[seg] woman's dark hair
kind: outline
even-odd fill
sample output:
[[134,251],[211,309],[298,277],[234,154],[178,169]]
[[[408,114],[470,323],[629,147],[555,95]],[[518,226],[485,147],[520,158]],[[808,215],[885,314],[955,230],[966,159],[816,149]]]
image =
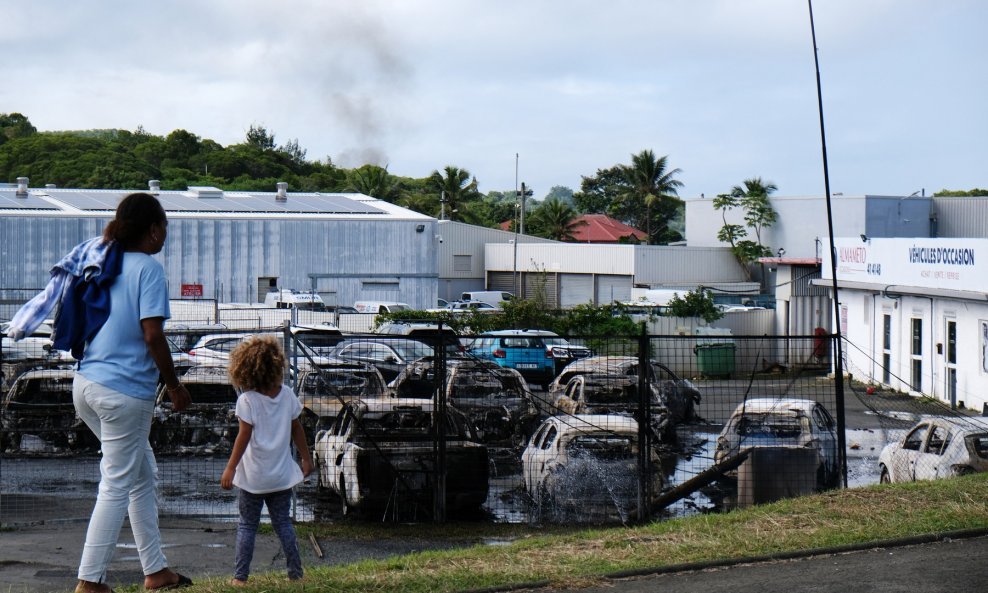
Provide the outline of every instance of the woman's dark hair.
[[133,193],[126,196],[118,205],[114,219],[108,223],[103,232],[104,240],[108,241],[112,240],[116,241],[125,249],[135,247],[143,240],[152,225],[163,223],[166,219],[166,214],[159,201],[153,196],[147,193]]

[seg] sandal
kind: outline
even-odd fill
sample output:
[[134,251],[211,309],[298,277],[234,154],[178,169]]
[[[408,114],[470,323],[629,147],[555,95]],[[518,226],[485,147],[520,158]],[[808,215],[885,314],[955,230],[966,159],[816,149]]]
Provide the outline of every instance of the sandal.
[[146,588],[147,591],[161,591],[177,589],[187,587],[193,585],[193,581],[191,579],[184,575],[177,573],[178,581],[174,583],[152,588]]

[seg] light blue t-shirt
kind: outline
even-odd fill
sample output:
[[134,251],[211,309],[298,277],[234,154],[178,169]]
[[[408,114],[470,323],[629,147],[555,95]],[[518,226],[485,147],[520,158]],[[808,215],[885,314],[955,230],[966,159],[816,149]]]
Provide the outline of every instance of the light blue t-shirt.
[[155,397],[159,372],[145,343],[141,320],[158,317],[166,319],[170,317],[166,277],[162,265],[150,256],[140,252],[124,252],[121,273],[110,288],[110,314],[108,320],[87,345],[78,372],[91,381],[136,398],[149,400]]

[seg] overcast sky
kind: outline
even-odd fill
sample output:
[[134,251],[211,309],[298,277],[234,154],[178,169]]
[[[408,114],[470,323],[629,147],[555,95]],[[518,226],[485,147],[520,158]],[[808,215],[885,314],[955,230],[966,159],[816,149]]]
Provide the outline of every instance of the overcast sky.
[[[159,136],[180,128],[225,145],[241,142],[251,124],[264,125],[280,144],[296,138],[311,159],[329,159],[348,168],[371,161],[403,176],[422,177],[449,164],[468,169],[484,191],[514,189],[517,174],[541,197],[555,184],[579,190],[581,177],[630,159],[630,155],[648,147],[680,169],[681,197],[713,196],[754,175],[777,183],[780,195],[823,195],[824,188],[812,44],[806,0],[392,0],[176,0],[152,2],[127,0],[0,0],[0,112],[23,112],[40,131],[142,127]],[[846,194],[907,194],[988,186],[988,65],[988,2],[981,0],[818,0],[814,3],[832,191]]]

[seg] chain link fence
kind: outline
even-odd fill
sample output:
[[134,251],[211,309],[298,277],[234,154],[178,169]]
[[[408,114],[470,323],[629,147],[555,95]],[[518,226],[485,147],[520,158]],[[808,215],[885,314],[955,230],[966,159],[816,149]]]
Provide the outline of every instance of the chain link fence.
[[[848,381],[840,394],[831,373],[832,339],[824,336],[785,337],[642,335],[601,337],[552,335],[532,329],[461,336],[442,326],[414,323],[392,333],[342,333],[333,325],[305,323],[269,330],[283,339],[290,364],[285,377],[303,403],[302,422],[317,464],[315,474],[296,489],[295,518],[301,521],[442,521],[464,518],[498,522],[629,523],[724,510],[832,488],[945,476],[980,470],[988,452],[988,435],[980,420],[934,401]],[[16,361],[4,357],[4,395],[0,428],[0,525],[88,519],[99,479],[99,444],[75,415],[71,400],[72,361],[56,359],[42,347],[35,357]],[[162,514],[232,520],[236,515],[236,496],[218,485],[238,428],[234,407],[237,394],[225,372],[231,348],[259,330],[214,326],[216,318],[203,317],[202,326],[169,329],[174,359],[194,400],[189,410],[175,414],[162,396],[155,409],[150,440],[156,452]]]

